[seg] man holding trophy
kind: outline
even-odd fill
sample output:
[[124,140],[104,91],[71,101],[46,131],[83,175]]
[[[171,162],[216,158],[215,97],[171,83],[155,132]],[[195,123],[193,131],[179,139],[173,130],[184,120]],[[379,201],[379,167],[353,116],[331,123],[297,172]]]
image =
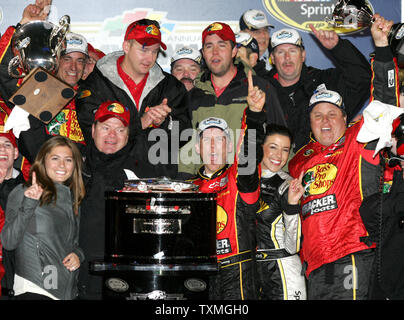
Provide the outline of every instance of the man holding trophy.
[[[37,0],[35,4],[28,5],[24,10],[22,18],[16,27],[9,27],[0,40],[0,52],[4,54],[1,64],[0,77],[1,77],[0,94],[3,99],[13,110],[7,124],[8,128],[12,128],[19,140],[19,148],[21,152],[29,161],[33,160],[42,143],[52,136],[57,135],[65,136],[78,143],[78,147],[83,149],[85,144],[81,130],[77,120],[74,96],[78,88],[78,82],[82,78],[88,57],[87,41],[83,36],[68,31],[70,20],[68,16],[62,17],[58,26],[46,21],[50,6],[51,0],[42,1]],[[42,68],[35,74],[36,67]],[[42,47],[46,47],[50,50],[43,51]],[[25,109],[15,108],[14,105]],[[7,73],[4,71],[7,64]],[[33,85],[29,86],[29,80]],[[27,93],[27,89],[32,91]]]

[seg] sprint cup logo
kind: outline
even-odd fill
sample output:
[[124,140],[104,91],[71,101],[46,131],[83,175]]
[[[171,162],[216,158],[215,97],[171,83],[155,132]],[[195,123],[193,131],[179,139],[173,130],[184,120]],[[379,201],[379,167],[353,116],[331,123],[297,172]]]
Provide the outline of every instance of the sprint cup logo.
[[334,30],[340,34],[345,34],[357,32],[364,28],[333,28],[329,26],[325,19],[331,17],[335,7],[337,0],[264,0],[264,5],[268,12],[276,19],[283,23],[300,30],[308,32],[312,32],[308,24],[313,24],[317,29],[330,30]]
[[329,190],[333,184],[335,180],[338,170],[336,166],[327,162],[326,164],[321,164],[313,167],[308,170],[303,177],[304,197],[307,197],[311,195],[317,195],[322,194]]

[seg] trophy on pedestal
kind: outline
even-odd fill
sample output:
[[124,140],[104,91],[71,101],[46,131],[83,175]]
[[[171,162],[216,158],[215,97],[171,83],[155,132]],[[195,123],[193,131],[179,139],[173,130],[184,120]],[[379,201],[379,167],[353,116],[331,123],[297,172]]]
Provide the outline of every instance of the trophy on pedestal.
[[[331,18],[326,18],[327,23],[335,28],[353,28],[370,27],[374,21],[373,18],[374,13],[372,7],[367,0],[338,0],[333,11]],[[388,36],[389,44],[390,45],[394,55],[398,56],[400,61],[400,56],[404,57],[404,23],[396,23],[391,28]]]
[[11,77],[16,78],[25,78],[17,91],[11,96],[10,101],[16,105],[45,123],[49,123],[58,113],[74,96],[76,92],[70,85],[57,78],[55,75],[58,69],[58,61],[63,51],[66,47],[66,38],[70,25],[70,18],[67,14],[60,19],[59,26],[47,21],[31,21],[17,28],[12,38],[11,43],[12,49],[15,55],[10,61],[8,67],[8,72]]

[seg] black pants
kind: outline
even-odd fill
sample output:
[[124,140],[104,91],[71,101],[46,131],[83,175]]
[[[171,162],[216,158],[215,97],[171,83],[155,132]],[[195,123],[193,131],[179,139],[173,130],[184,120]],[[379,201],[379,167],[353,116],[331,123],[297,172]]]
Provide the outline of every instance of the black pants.
[[334,262],[324,265],[319,268],[312,271],[309,276],[307,284],[308,294],[308,300],[364,300],[368,299],[373,260],[374,260],[374,250],[365,250],[350,254]]
[[54,300],[46,296],[39,294],[28,292],[23,294],[15,296],[14,299],[17,300]]

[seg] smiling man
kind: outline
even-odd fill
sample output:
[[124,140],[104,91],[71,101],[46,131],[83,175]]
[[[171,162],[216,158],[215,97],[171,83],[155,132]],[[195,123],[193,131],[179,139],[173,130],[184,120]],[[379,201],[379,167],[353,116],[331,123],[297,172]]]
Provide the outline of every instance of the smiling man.
[[[235,60],[237,53],[236,38],[234,32],[228,24],[220,22],[214,22],[207,26],[202,33],[202,53],[207,69],[202,72],[197,78],[195,82],[195,87],[189,91],[189,105],[192,118],[192,126],[196,129],[199,123],[205,119],[211,117],[216,117],[224,119],[229,127],[230,134],[234,137],[238,136],[237,130],[241,130],[243,114],[246,104],[246,98],[248,94],[248,86],[247,77],[244,64],[240,60]],[[258,87],[267,94],[264,106],[265,111],[264,115],[267,123],[275,123],[285,125],[286,123],[275,89],[272,85],[263,79],[257,76],[253,76],[254,85]],[[197,172],[200,161],[191,155],[192,148],[195,143],[194,141],[183,147],[190,151],[187,155],[192,159],[191,164],[185,165],[185,161],[179,163],[179,170],[181,173],[193,175]],[[234,138],[233,145],[233,150],[238,141]]]
[[281,29],[273,33],[271,37],[271,50],[270,55],[274,68],[263,77],[276,87],[287,122],[288,127],[292,132],[295,138],[294,153],[310,141],[310,124],[307,108],[310,99],[319,84],[324,83],[327,88],[338,92],[344,100],[345,109],[348,123],[360,112],[365,102],[369,97],[369,91],[371,76],[371,70],[369,62],[357,48],[348,40],[340,38],[335,31],[323,30],[318,30],[311,24],[310,27],[314,36],[333,59],[336,67],[322,70],[305,64],[307,55],[301,35],[294,29],[288,28]]
[[[156,61],[160,50],[166,50],[168,46],[163,42],[159,22],[149,19],[142,19],[130,23],[127,27],[122,45],[122,51],[111,52],[98,61],[93,71],[80,86],[81,91],[77,97],[78,119],[86,141],[92,140],[91,129],[94,119],[94,112],[104,101],[118,101],[130,110],[129,139],[145,134],[146,139],[155,129],[168,139],[174,130],[181,131],[190,127],[191,125],[187,108],[187,92],[183,84],[172,75],[163,71]],[[156,165],[157,176],[175,177],[177,171],[177,164],[170,160],[176,157],[171,154],[176,151],[166,139],[167,143],[160,144],[160,151],[161,159],[149,158]],[[143,153],[148,154],[149,149],[156,143],[153,139],[145,140]],[[179,141],[180,145],[186,142]]]
[[[362,198],[379,190],[380,161],[378,156],[373,158],[375,143],[364,144],[356,141],[357,135],[363,124],[363,120],[347,127],[347,118],[342,97],[339,93],[320,86],[319,90],[311,97],[308,109],[312,134],[312,141],[299,150],[289,163],[289,171],[292,177],[296,178],[303,174],[304,193],[301,201],[302,231],[303,241],[301,253],[306,267],[306,276],[308,280],[308,299],[344,299],[367,299],[374,246],[359,213],[359,208]],[[346,284],[347,276],[352,279],[353,284]]]

